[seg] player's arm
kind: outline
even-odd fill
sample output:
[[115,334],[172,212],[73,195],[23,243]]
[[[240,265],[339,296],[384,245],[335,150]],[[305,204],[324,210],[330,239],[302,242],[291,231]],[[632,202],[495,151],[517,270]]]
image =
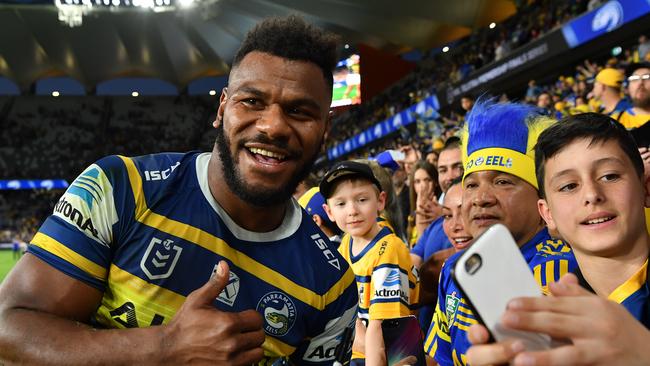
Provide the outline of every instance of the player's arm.
[[102,295],[100,291],[53,268],[31,254],[27,254],[17,265],[0,289],[0,365],[4,361],[14,364],[63,365],[85,365],[108,364],[114,365],[183,364],[193,362],[198,364],[243,365],[250,364],[262,358],[263,352],[260,346],[264,340],[260,315],[253,311],[238,313],[224,313],[213,308],[212,302],[227,283],[228,275],[227,265],[221,264],[221,273],[190,295],[169,325],[148,328],[97,330],[85,324],[99,305]]

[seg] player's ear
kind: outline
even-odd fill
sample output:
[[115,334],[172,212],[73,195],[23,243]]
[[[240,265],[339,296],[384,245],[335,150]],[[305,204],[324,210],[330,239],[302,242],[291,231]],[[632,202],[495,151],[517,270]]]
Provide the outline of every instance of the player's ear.
[[549,230],[553,231],[557,231],[557,226],[554,221],[549,207],[547,201],[544,199],[539,199],[537,203],[538,209],[538,211],[540,215],[546,223],[547,226]]
[[222,123],[223,123],[223,118],[224,110],[227,99],[227,87],[223,87],[220,98],[219,104],[215,121],[213,121],[213,127],[216,128]]

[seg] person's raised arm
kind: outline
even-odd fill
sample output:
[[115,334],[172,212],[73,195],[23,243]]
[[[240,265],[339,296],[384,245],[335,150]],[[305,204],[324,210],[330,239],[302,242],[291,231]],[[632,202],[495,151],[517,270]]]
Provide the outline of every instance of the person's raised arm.
[[228,268],[224,261],[219,266],[219,273],[202,287],[191,293],[169,324],[145,328],[100,330],[94,329],[87,324],[102,300],[102,292],[61,272],[30,254],[26,253],[0,287],[0,363],[51,365],[84,365],[107,364],[115,365],[178,364],[192,363],[197,364],[246,365],[262,359],[263,353],[261,346],[264,340],[261,316],[253,310],[237,313],[227,313],[216,310],[211,303],[227,284]]

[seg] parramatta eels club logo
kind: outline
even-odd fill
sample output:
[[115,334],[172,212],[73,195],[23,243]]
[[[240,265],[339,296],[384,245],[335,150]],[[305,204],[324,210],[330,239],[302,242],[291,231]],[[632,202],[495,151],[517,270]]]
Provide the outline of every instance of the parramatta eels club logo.
[[296,319],[296,309],[292,300],[282,292],[274,291],[275,292],[270,292],[263,296],[258,303],[256,309],[263,315],[265,332],[270,335],[277,336],[283,336],[287,334],[294,324]]

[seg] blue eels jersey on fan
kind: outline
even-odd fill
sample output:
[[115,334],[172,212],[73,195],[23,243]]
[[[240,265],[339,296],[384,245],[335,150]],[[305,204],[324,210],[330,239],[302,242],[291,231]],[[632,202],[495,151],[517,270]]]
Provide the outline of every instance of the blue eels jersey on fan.
[[229,283],[213,304],[217,309],[235,312],[254,308],[264,316],[265,342],[263,346],[266,355],[262,365],[288,361],[297,364],[332,365],[334,358],[334,350],[345,328],[353,326],[358,299],[354,275],[345,261],[300,206],[293,200],[289,203],[283,223],[274,231],[261,234],[245,230],[232,221],[209,192],[207,171],[210,154],[197,152],[185,154],[164,153],[132,158],[109,156],[88,167],[71,185],[55,206],[54,212],[44,223],[30,244],[29,252],[70,276],[105,292],[92,321],[94,327],[125,328],[165,324],[171,320],[188,295],[208,281],[220,260],[225,259],[231,268]]
[[[467,332],[470,326],[479,323],[470,307],[453,280],[451,274],[451,269],[463,252],[453,254],[444,264],[440,276],[437,304],[433,319],[424,344],[425,352],[441,366],[467,366],[466,353],[470,346],[467,336]],[[522,253],[543,293],[548,295],[548,285],[570,271],[574,271],[578,267],[574,256],[569,246],[560,240],[551,238],[547,229],[543,229],[520,248]]]

